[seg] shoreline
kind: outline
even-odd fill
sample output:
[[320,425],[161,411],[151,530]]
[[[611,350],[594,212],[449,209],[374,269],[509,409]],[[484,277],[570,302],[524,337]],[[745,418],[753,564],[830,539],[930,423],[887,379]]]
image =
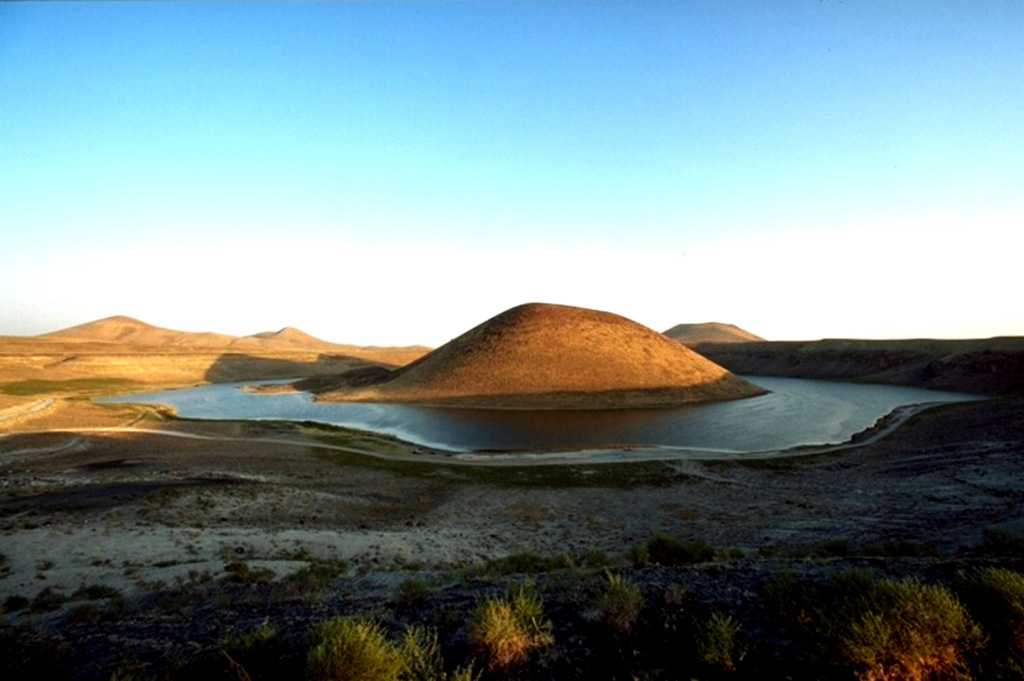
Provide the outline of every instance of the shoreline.
[[129,434],[133,433],[219,442],[256,443],[302,447],[315,447],[398,462],[497,467],[644,463],[682,461],[711,462],[745,462],[800,458],[809,456],[828,455],[876,443],[897,430],[915,416],[931,409],[954,403],[935,402],[899,406],[881,417],[874,423],[842,442],[798,445],[784,449],[758,450],[748,452],[653,445],[594,447],[571,449],[520,450],[449,452],[416,444],[397,437],[359,429],[305,421],[249,419],[180,419],[169,405],[153,405],[174,419],[166,423],[181,424],[189,422],[227,424],[259,423],[264,424],[278,423],[296,427],[312,424],[327,431],[351,432],[395,442],[406,449],[406,453],[385,452],[307,440],[258,437],[228,437],[153,428],[141,428],[133,426],[73,427],[14,431],[0,434],[0,441],[12,436],[63,433]]
[[[802,551],[834,541],[863,546],[894,540],[929,543],[948,553],[977,543],[988,527],[1018,533],[1024,529],[1024,476],[1022,401],[996,401],[904,408],[843,444],[770,453],[760,458],[687,458],[664,452],[565,452],[555,460],[542,454],[484,455],[483,460],[399,451],[394,444],[350,434],[352,445],[320,441],[302,425],[276,423],[150,421],[132,426],[58,428],[0,436],[0,549],[9,572],[1,579],[8,594],[33,598],[47,588],[69,594],[89,584],[107,584],[128,594],[147,593],[158,583],[173,585],[195,573],[223,576],[238,560],[283,579],[317,560],[344,564],[349,574],[411,570],[459,570],[522,553],[545,557],[601,551],[616,559],[654,535],[663,534],[753,555],[763,551]],[[125,422],[138,418],[139,412],[126,409],[115,414]]]

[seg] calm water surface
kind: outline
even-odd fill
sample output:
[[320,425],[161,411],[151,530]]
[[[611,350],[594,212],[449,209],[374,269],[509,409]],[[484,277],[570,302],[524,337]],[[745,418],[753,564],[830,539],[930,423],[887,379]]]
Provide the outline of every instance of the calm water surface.
[[241,389],[253,382],[217,384],[190,389],[112,398],[103,401],[157,403],[173,407],[180,416],[188,418],[240,420],[307,420],[389,434],[413,443],[456,452],[472,451],[627,446],[650,446],[730,453],[745,453],[809,445],[843,442],[900,405],[973,400],[978,396],[903,387],[855,384],[788,378],[745,376],[771,393],[748,399],[667,409],[576,411],[526,411],[434,408],[387,404],[316,403],[307,393],[275,394],[252,394]]

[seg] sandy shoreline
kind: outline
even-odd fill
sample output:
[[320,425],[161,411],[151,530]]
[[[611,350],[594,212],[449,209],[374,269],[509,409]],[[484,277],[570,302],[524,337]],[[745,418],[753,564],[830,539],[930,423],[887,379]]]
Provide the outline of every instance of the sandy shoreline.
[[[978,541],[984,528],[1024,529],[1024,406],[1016,401],[906,409],[854,442],[739,461],[660,456],[665,452],[574,452],[548,460],[541,455],[457,457],[380,451],[381,442],[337,444],[338,435],[280,423],[146,421],[136,426],[97,426],[8,434],[0,440],[0,552],[7,560],[2,592],[31,598],[46,587],[67,593],[96,582],[133,594],[204,573],[222,575],[227,564],[240,560],[283,577],[314,560],[343,562],[349,572],[461,568],[522,551],[545,556],[600,550],[616,556],[660,532],[741,551],[796,550],[839,539],[859,546],[899,537],[952,549]],[[120,411],[126,423],[140,417]]]

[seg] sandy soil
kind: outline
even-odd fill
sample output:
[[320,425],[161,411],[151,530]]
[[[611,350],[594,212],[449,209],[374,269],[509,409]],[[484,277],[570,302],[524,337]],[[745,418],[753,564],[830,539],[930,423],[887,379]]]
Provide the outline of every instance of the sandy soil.
[[[6,559],[0,594],[32,597],[45,587],[67,592],[89,584],[106,584],[132,594],[205,572],[221,575],[226,564],[241,559],[284,576],[316,559],[345,561],[355,573],[412,567],[459,568],[521,551],[547,556],[598,550],[616,556],[660,533],[746,551],[800,551],[839,539],[857,547],[897,539],[930,544],[948,552],[977,543],[987,527],[1024,534],[1024,401],[949,405],[922,413],[877,442],[830,453],[757,462],[669,461],[617,464],[595,462],[556,466],[481,466],[434,462],[393,442],[339,433],[318,433],[287,424],[163,421],[129,407],[113,409],[78,401],[58,401],[46,409],[2,425],[8,433],[0,438],[0,552]],[[165,432],[84,431],[89,427],[131,427]],[[345,450],[371,450],[375,457]]]

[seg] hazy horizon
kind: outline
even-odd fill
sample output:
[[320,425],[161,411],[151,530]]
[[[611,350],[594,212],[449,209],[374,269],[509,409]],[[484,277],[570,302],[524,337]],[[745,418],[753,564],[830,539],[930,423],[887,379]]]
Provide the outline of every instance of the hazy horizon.
[[1024,311],[1015,300],[1024,179],[1022,3],[844,3],[813,0],[776,5],[711,3],[447,2],[387,3],[2,3],[0,7],[0,220],[7,258],[0,274],[0,335],[33,335],[120,314],[169,329],[246,335],[291,326],[338,344],[435,346],[513,305],[536,300],[612,311],[660,331],[680,323],[724,322],[773,340],[831,338],[965,338],[1024,335]]

